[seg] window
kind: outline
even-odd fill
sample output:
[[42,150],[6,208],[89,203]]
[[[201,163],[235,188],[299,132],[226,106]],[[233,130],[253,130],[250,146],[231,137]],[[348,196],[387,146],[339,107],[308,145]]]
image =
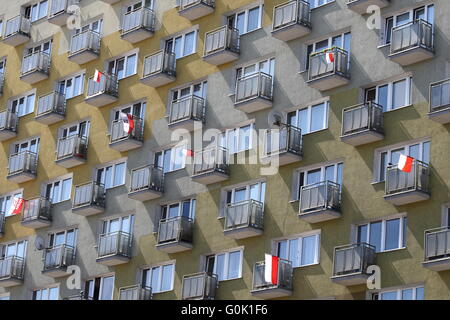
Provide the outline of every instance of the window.
[[88,137],[89,133],[90,123],[90,121],[82,121],[82,122],[63,128],[60,130],[60,134],[62,138],[65,138],[73,136],[78,135],[82,137]]
[[309,2],[311,9],[313,9],[320,6],[336,1],[334,0],[306,0],[306,2]]
[[178,170],[185,168],[186,161],[186,157],[185,152],[186,146],[182,145],[183,146],[178,146],[159,152],[155,153],[154,164],[156,166],[162,168],[164,173],[170,172]]
[[0,297],[0,301],[6,300],[10,300],[10,298],[9,293],[4,293],[6,294],[2,294]]
[[56,246],[65,245],[75,248],[76,246],[77,232],[79,231],[76,229],[69,229],[62,231],[58,232],[49,234],[49,248],[58,247]]
[[[274,78],[275,58],[270,58],[272,59],[268,59],[242,67],[236,69],[236,83],[239,78],[250,76],[259,72],[262,72],[272,76],[272,82],[273,84]],[[230,89],[235,90],[236,85]]]
[[172,90],[171,94],[172,96],[172,101],[174,101],[193,95],[206,99],[207,87],[207,81],[203,81],[203,82],[192,84],[188,86],[180,88],[181,89]]
[[233,129],[227,130],[220,135],[219,141],[221,147],[227,148],[229,154],[233,154],[244,151],[252,149],[253,136],[254,124],[250,124],[244,126]]
[[59,287],[50,287],[52,288],[47,288],[33,291],[32,301],[33,300],[58,300],[59,298]]
[[228,25],[233,28],[235,28],[239,31],[239,35],[245,34],[255,30],[261,28],[262,21],[263,5],[258,5],[258,6],[248,9],[239,12],[228,17]]
[[236,251],[231,251],[217,254],[206,257],[206,272],[217,274],[219,282],[220,281],[230,280],[240,278],[242,277],[242,268],[243,250],[234,250]]
[[137,10],[142,7],[153,9],[154,4],[153,1],[154,0],[143,0],[133,4],[127,5],[125,8],[125,12],[128,13]]
[[13,154],[15,154],[27,151],[34,152],[32,153],[38,154],[39,148],[40,138],[35,138],[28,140],[13,144]]
[[[0,61],[0,74],[5,75],[6,62],[6,58],[1,58]],[[1,22],[0,24],[0,29],[1,27]]]
[[13,113],[17,113],[18,117],[23,116],[34,112],[35,104],[35,94],[33,93],[31,94],[22,96],[11,101],[10,108],[11,112]]
[[406,247],[406,237],[407,217],[399,217],[401,218],[385,219],[381,220],[359,225],[357,228],[357,243],[365,242],[375,247],[377,252],[381,252],[399,249]]
[[103,221],[103,225],[102,232],[103,234],[107,234],[117,232],[123,232],[125,233],[132,234],[134,222],[134,215],[128,215],[130,216],[126,216]]
[[72,178],[68,178],[66,179],[57,181],[47,184],[45,193],[45,197],[49,199],[51,202],[53,204],[65,201],[70,200],[72,187]]
[[174,52],[176,59],[178,59],[187,56],[196,52],[196,46],[197,30],[195,30],[175,37],[167,40],[166,39],[165,48],[167,52]]
[[22,241],[11,243],[6,244],[2,246],[1,247],[1,256],[2,258],[13,257],[19,257],[24,258],[26,257],[27,241],[25,240],[23,241]]
[[291,261],[294,268],[317,264],[319,263],[320,238],[320,234],[312,234],[314,235],[303,236],[295,238],[284,240],[277,241],[276,244],[277,256],[283,259]]
[[96,174],[96,181],[103,184],[107,190],[108,189],[123,185],[125,184],[126,168],[126,162],[121,162],[111,165],[97,169]]
[[122,112],[126,114],[130,114],[135,116],[141,119],[144,119],[144,117],[146,106],[146,102],[139,102],[132,105],[127,106],[119,108],[113,110],[114,115],[113,113],[114,120],[116,120],[120,119],[120,112]]
[[306,134],[322,130],[328,128],[328,110],[329,102],[325,102],[318,104],[314,105],[288,113],[287,118],[288,124],[300,128],[302,134]]
[[22,198],[22,192],[16,192],[9,195],[6,195],[0,196],[0,211],[4,213],[5,213],[5,217],[6,217],[10,216],[8,214],[11,206],[12,200],[15,197]]
[[165,205],[161,207],[162,211],[161,218],[164,219],[168,219],[178,217],[184,217],[194,219],[195,217],[196,200],[194,199],[189,199],[191,200],[186,200],[181,202],[173,203],[174,204]]
[[413,287],[401,289],[392,290],[388,290],[382,291],[372,294],[372,300],[424,300],[424,286],[419,286],[417,287]]
[[394,110],[402,107],[411,105],[411,77],[403,79],[393,82],[366,89],[365,96],[365,100],[374,102],[378,104],[383,107],[383,112]]
[[30,19],[32,23],[33,22],[43,18],[47,16],[48,10],[48,0],[44,0],[36,3],[32,5],[26,6],[24,9],[24,13],[25,17]]
[[142,283],[144,287],[151,287],[153,293],[158,293],[165,292],[173,290],[174,274],[175,264],[171,263],[173,264],[169,264],[158,266],[143,270],[142,275]]
[[84,74],[77,75],[73,77],[62,80],[58,82],[57,91],[60,93],[65,95],[66,100],[82,94],[84,89],[84,82],[85,74],[83,73]]
[[136,74],[137,66],[137,53],[132,53],[134,54],[127,55],[123,57],[110,61],[108,65],[108,73],[117,75],[118,79],[120,80],[122,79],[130,76]]
[[376,172],[375,182],[380,182],[385,181],[386,170],[389,164],[395,165],[397,164],[401,154],[406,155],[423,162],[428,164],[430,161],[430,141],[426,141],[424,142],[414,143],[406,145],[400,147],[396,147],[376,152],[376,159],[375,163],[376,167],[375,174]]
[[3,21],[4,20],[0,19],[0,39],[3,35]]
[[350,63],[351,38],[351,32],[346,33],[342,34],[322,40],[308,45],[307,50],[306,58],[304,62],[305,70],[309,70],[309,58],[312,53],[320,52],[327,49],[334,47],[338,47],[345,50],[348,54],[348,63]]
[[51,54],[52,44],[52,40],[49,40],[34,46],[27,49],[26,50],[26,54],[30,54],[38,52],[42,52],[47,54],[49,55]]
[[86,298],[93,300],[112,300],[113,296],[114,282],[114,276],[106,276],[104,277],[99,277],[86,281],[85,286],[85,292]]
[[101,18],[100,20],[94,21],[90,23],[85,25],[80,29],[75,29],[75,34],[78,34],[85,31],[90,30],[96,32],[101,35],[103,23],[103,21]]
[[258,201],[262,202],[264,205],[266,186],[266,182],[259,182],[257,183],[236,187],[226,191],[226,205],[233,204],[252,199]]

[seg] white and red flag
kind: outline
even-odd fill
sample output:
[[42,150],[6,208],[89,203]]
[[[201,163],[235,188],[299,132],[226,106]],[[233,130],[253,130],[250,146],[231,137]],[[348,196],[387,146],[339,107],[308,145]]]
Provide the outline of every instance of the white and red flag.
[[103,73],[97,70],[95,70],[94,77],[94,79],[93,80],[98,83],[100,83],[101,79],[101,78],[103,75]]
[[193,151],[189,149],[183,149],[183,153],[185,157],[193,157],[194,155]]
[[15,215],[19,214],[22,210],[24,202],[24,199],[22,198],[17,197],[13,197],[10,208],[8,214],[8,216]]
[[326,52],[326,62],[329,64],[333,63],[335,61],[334,57],[334,53],[332,52]]
[[133,131],[134,127],[134,122],[133,115],[124,113],[125,112],[120,112],[120,117],[123,123],[123,129],[125,133],[129,134]]
[[399,160],[398,165],[398,169],[405,172],[411,172],[414,159],[414,158],[401,154]]
[[279,257],[270,255],[269,254],[265,254],[265,272],[264,276],[265,282],[274,284],[275,286],[278,282],[278,271]]

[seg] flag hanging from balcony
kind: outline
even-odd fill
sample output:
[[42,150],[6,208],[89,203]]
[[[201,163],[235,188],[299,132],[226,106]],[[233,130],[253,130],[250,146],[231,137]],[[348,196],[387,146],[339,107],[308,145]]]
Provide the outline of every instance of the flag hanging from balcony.
[[265,282],[274,284],[275,286],[278,282],[278,267],[279,257],[270,255],[269,254],[265,254],[265,272],[264,276]]
[[101,79],[101,78],[103,75],[103,73],[99,72],[101,71],[95,70],[94,78],[93,80],[98,83],[100,83]]
[[414,159],[414,158],[401,154],[399,160],[398,165],[398,169],[400,169],[400,170],[408,173],[411,172]]
[[120,112],[120,117],[123,123],[123,129],[125,133],[129,134],[133,131],[134,127],[134,120],[132,115],[131,114],[127,114],[123,112]]
[[193,157],[193,155],[194,155],[192,150],[188,149],[184,149],[183,152],[183,154],[187,157]]
[[10,208],[8,213],[9,217],[11,215],[15,215],[19,214],[22,210],[24,202],[24,199],[22,198],[17,197],[13,197]]
[[329,64],[333,63],[335,61],[334,57],[334,53],[332,52],[326,52],[326,62]]

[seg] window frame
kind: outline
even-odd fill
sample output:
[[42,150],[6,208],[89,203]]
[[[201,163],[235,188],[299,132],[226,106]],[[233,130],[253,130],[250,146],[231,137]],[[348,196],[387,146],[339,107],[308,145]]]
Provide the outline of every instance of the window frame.
[[[220,282],[240,279],[242,278],[243,260],[243,253],[244,249],[242,248],[234,248],[236,249],[231,249],[224,251],[219,252],[205,256],[205,271],[207,271],[208,270],[209,258],[214,257],[214,262],[213,273],[217,275],[218,277],[218,282]],[[233,278],[228,278],[230,268],[229,258],[231,253],[237,253],[235,252],[239,252],[239,258],[240,264],[239,262],[238,276]],[[217,272],[217,257],[222,255],[224,255],[223,271],[224,276],[226,273],[226,278],[221,280],[219,279],[219,275]]]
[[[245,9],[239,10],[236,12],[231,14],[226,17],[227,23],[227,25],[237,29],[239,31],[239,35],[241,36],[258,30],[262,28],[264,5],[265,4],[261,3],[253,6],[251,6]],[[248,29],[249,23],[249,12],[255,9],[258,8],[259,12],[257,27],[254,29],[249,31]],[[238,16],[240,15],[242,14],[244,15],[244,19],[243,26],[245,31],[241,33],[237,26],[238,20]]]
[[[60,300],[59,289],[59,285],[38,289],[33,290],[32,295],[32,300],[40,301],[51,300]],[[56,289],[57,299],[49,299],[50,297],[50,292],[52,289]],[[43,291],[47,291],[47,295],[46,299],[42,299],[42,297]],[[37,299],[37,296],[39,292],[41,296],[41,299]]]
[[[175,270],[176,264],[173,260],[169,262],[165,262],[160,264],[147,267],[141,269],[141,278],[140,283],[141,281],[142,286],[147,286],[148,281],[144,281],[149,278],[150,279],[149,283],[153,293],[155,294],[169,292],[174,290],[174,286]],[[171,271],[172,269],[172,274],[171,278],[170,289],[166,290],[161,290],[163,274],[163,269],[167,266],[172,266]],[[152,278],[151,276],[154,269],[159,269],[158,282],[157,287],[152,286]]]
[[[127,160],[121,160],[113,163],[112,163],[95,168],[95,174],[94,172],[95,180],[96,181],[104,184],[106,190],[107,190],[123,186],[126,184],[127,171]],[[116,167],[120,165],[124,165],[123,176],[120,184],[114,184],[115,181]],[[108,185],[107,186],[106,179],[106,171],[110,168],[111,172],[110,179],[111,179],[110,183],[112,184]],[[103,179],[99,178],[99,172],[102,171],[103,169],[104,174]],[[104,183],[100,180],[105,180]]]
[[[303,129],[301,132],[302,136],[305,135],[311,134],[325,130],[329,129],[329,114],[330,104],[328,100],[315,104],[311,104],[306,107],[297,109],[293,111],[285,113],[288,120],[290,115],[295,112],[296,124],[290,124],[300,129],[300,112],[307,109],[307,124],[308,130],[304,131]],[[320,129],[311,131],[312,121],[312,109],[319,106],[324,104],[323,124],[322,122],[323,127]]]
[[[287,242],[288,243],[293,240],[298,240],[298,248],[297,246],[298,253],[299,265],[295,265],[293,260],[292,263],[292,268],[301,268],[320,264],[321,235],[321,230],[314,230],[312,231],[284,238],[276,239],[272,241],[273,252],[275,256],[280,256],[279,248],[279,244],[283,242]],[[313,235],[315,238],[315,247],[314,262],[309,264],[301,264],[302,257],[303,241],[304,238],[312,237]],[[288,256],[290,255],[288,252]],[[289,247],[290,249],[290,244]]]
[[169,219],[168,216],[169,208],[173,206],[178,206],[178,213],[176,217],[183,217],[184,202],[185,203],[189,202],[189,214],[188,218],[192,219],[194,222],[195,218],[195,215],[197,207],[197,203],[196,198],[192,198],[183,200],[180,201],[172,202],[165,204],[161,205],[160,210],[161,208],[161,219]]
[[[255,124],[253,121],[252,123],[248,123],[231,129],[227,129],[220,134],[219,141],[220,146],[227,149],[229,156],[249,151],[253,149],[253,142],[254,136]],[[249,126],[249,133],[250,131],[249,140],[249,144],[248,148],[242,149],[240,144],[241,140],[241,137],[244,133],[243,129]],[[229,145],[230,134],[234,134],[233,145],[233,149],[232,151]],[[245,134],[244,137],[245,139]]]
[[[71,176],[72,177],[67,177],[55,180],[50,181],[52,182],[47,182],[45,185],[45,197],[47,197],[47,194],[49,190],[49,186],[51,186],[51,191],[50,191],[52,195],[48,198],[51,202],[52,204],[56,204],[71,200],[72,191],[73,185],[73,177]],[[62,199],[63,193],[63,189],[64,183],[69,180],[70,180],[70,188],[69,197],[66,199]],[[54,201],[55,184],[59,183],[59,193],[58,197],[59,199],[58,201]]]
[[[45,18],[47,18],[49,12],[50,6],[51,5],[49,0],[41,0],[23,6],[24,15],[27,16],[27,14],[29,14],[29,18],[31,23],[34,23]],[[41,10],[41,6],[45,1],[46,7],[46,11],[44,15],[40,16],[39,14]],[[37,9],[37,15],[34,20],[33,13],[33,8],[36,7]],[[29,13],[26,11],[29,10]]]
[[[139,56],[138,51],[134,50],[134,51],[124,54],[115,58],[110,59],[106,61],[106,65],[107,67],[108,73],[112,74],[117,75],[117,78],[119,81],[136,75],[137,73]],[[134,56],[135,60],[133,72],[129,73],[127,71],[128,64],[128,60]],[[123,70],[122,68],[123,76],[119,78],[119,74],[117,70],[118,64],[122,59],[123,61]]]
[[47,237],[48,248],[54,248],[57,246],[55,242],[57,235],[64,234],[64,245],[70,245],[72,244],[68,244],[68,239],[67,237],[69,232],[73,232],[74,236],[74,242],[73,246],[74,252],[76,252],[78,233],[78,228],[75,227],[62,230],[48,232]]
[[408,286],[392,289],[387,288],[385,289],[379,290],[375,292],[370,292],[370,296],[372,300],[382,300],[384,299],[380,299],[381,295],[385,293],[396,293],[396,299],[394,300],[405,300],[403,299],[402,298],[403,292],[407,290],[413,290],[412,297],[411,301],[412,300],[417,300],[417,293],[418,289],[422,289],[423,291],[423,297],[425,300],[425,289],[423,284],[419,284],[421,285],[416,285]]
[[[56,86],[56,91],[64,95],[66,101],[77,97],[84,94],[84,87],[86,82],[85,80],[86,74],[84,70],[83,72],[75,74],[72,76],[66,77],[61,79],[57,81]],[[80,81],[79,89],[77,94],[74,94],[76,79],[79,78],[81,82]],[[70,86],[72,93],[73,94],[69,97],[68,98],[67,91],[68,87],[66,83],[70,81],[71,82],[71,86]],[[64,92],[61,92],[61,88],[63,84],[64,88]]]
[[[190,29],[188,30],[183,32],[169,37],[164,40],[164,49],[168,51],[169,51],[169,43],[171,43],[172,48],[171,52],[173,52],[176,60],[192,55],[197,53],[198,37],[198,29]],[[193,32],[193,51],[189,53],[186,53],[185,50],[186,40],[186,36],[192,34]],[[176,41],[177,39],[181,39],[180,41],[181,55],[178,57],[176,57],[177,53],[175,49]]]
[[[22,117],[27,115],[32,114],[35,112],[37,96],[35,90],[31,92],[25,93],[19,96],[11,98],[8,103],[9,107],[9,110],[11,110],[11,112],[16,113],[18,117]],[[33,103],[31,105],[28,101],[32,99]],[[19,102],[23,99],[23,103]],[[22,109],[20,109],[20,106],[22,106]],[[30,111],[28,108],[31,107]],[[19,110],[23,110],[22,112]]]
[[8,212],[12,202],[12,199],[15,197],[23,198],[23,189],[22,189],[7,193],[0,195],[0,211],[4,211],[4,217],[7,218],[12,216],[14,215],[8,215]]
[[[157,166],[162,168],[164,174],[165,174],[178,171],[186,168],[186,164],[187,160],[185,155],[182,156],[182,160],[181,167],[177,168],[175,168],[175,161],[177,153],[176,150],[180,148],[183,148],[183,150],[187,149],[187,142],[180,145],[176,145],[169,148],[164,149],[155,153],[154,155],[154,159],[153,163]],[[166,167],[164,162],[166,157],[165,154],[170,151],[170,155],[169,166],[168,171],[165,171]],[[158,159],[162,159],[159,162]]]
[[[368,103],[368,92],[371,90],[375,90],[375,103],[379,104],[379,92],[381,87],[387,86],[387,105],[385,111],[383,105],[383,113],[393,111],[412,106],[412,76],[408,76],[404,78],[395,79],[396,80],[380,84],[375,86],[369,87],[364,90],[364,101]],[[407,80],[406,81],[406,85],[405,98],[404,105],[393,109],[393,103],[395,98],[394,95],[394,84]]]
[[[116,274],[109,274],[105,275],[102,275],[87,279],[84,284],[85,292],[85,296],[93,299],[95,294],[95,281],[100,278],[100,283],[98,293],[98,300],[100,301],[103,294],[104,286],[104,280],[107,278],[112,278],[113,282],[111,294],[111,298],[110,300],[113,300],[114,296],[114,285],[116,280],[115,275]],[[94,295],[92,296],[89,295],[91,290],[90,291],[92,285]]]

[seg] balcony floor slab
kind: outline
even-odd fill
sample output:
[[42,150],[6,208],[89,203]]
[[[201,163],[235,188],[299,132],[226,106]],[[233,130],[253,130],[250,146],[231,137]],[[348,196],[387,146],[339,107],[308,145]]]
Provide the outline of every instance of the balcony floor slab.
[[246,113],[251,113],[266,109],[271,108],[273,104],[272,100],[267,99],[262,97],[254,97],[256,98],[251,98],[243,101],[237,102],[235,104],[235,108]]
[[219,65],[225,64],[236,60],[239,59],[240,55],[239,53],[233,52],[229,50],[222,50],[217,52],[208,54],[204,56],[203,55],[203,60],[208,63],[218,66]]
[[55,160],[55,162],[56,164],[65,168],[72,168],[76,166],[84,164],[87,161],[85,160],[87,159],[75,156],[73,156],[71,157],[63,158],[64,159]]
[[17,136],[17,133],[13,131],[5,129],[1,130],[0,131],[0,142],[3,141],[5,141],[13,138]]
[[48,220],[40,219],[32,219],[34,220],[22,221],[21,224],[22,226],[28,228],[36,229],[43,228],[51,226],[52,222]]
[[88,97],[85,99],[85,103],[96,107],[100,107],[111,104],[117,101],[118,97],[113,96],[106,93],[100,93],[95,95]]
[[141,27],[134,29],[127,32],[121,35],[122,40],[128,41],[129,42],[133,44],[137,43],[149,38],[153,37],[154,33],[154,32],[148,29]]
[[205,16],[213,13],[214,11],[214,7],[207,5],[203,3],[200,2],[196,4],[179,11],[179,15],[191,21],[198,19]]
[[105,208],[99,206],[93,205],[84,205],[86,206],[74,207],[72,209],[72,213],[78,214],[84,216],[89,216],[97,214],[104,212]]
[[350,286],[366,284],[367,282],[368,276],[367,274],[359,273],[352,273],[354,274],[340,275],[331,277],[331,282],[339,284],[345,286]]
[[140,201],[144,202],[150,200],[156,199],[162,197],[163,193],[161,192],[147,188],[138,191],[130,192],[128,195],[129,198]]
[[320,210],[315,210],[310,212],[302,213],[298,214],[298,217],[303,220],[304,220],[309,223],[317,223],[331,220],[340,218],[341,217],[341,213],[335,210],[329,209],[318,209]]
[[175,253],[187,251],[192,250],[194,244],[182,241],[178,241],[176,242],[171,242],[159,244],[156,245],[156,249],[168,253]]
[[96,262],[103,265],[108,266],[114,266],[127,263],[130,261],[130,257],[128,257],[120,255],[109,255],[111,256],[100,257],[96,259]]
[[271,299],[275,298],[288,297],[292,295],[292,290],[285,289],[281,288],[266,288],[268,289],[252,290],[251,292],[252,296],[253,296],[264,299]]
[[47,21],[52,24],[59,26],[63,26],[66,25],[68,18],[73,14],[68,13],[67,11],[63,11],[53,16],[49,17]]
[[195,175],[192,176],[191,179],[196,182],[202,184],[207,185],[224,181],[229,179],[229,176],[225,174],[215,171],[210,171],[208,172],[202,173]]
[[18,173],[10,175],[7,176],[7,180],[13,182],[18,183],[22,183],[36,179],[36,174],[32,173],[25,172],[22,172]]
[[450,270],[450,257],[448,256],[446,256],[446,257],[422,262],[423,267],[437,272],[441,271]]
[[386,201],[396,206],[399,206],[427,200],[431,197],[429,194],[424,192],[415,190],[413,190],[409,191],[401,192],[389,195],[385,195],[384,198]]
[[385,7],[389,5],[389,1],[387,0],[358,0],[350,3],[347,3],[347,8],[359,14],[363,15],[367,13],[367,8],[372,5],[374,5],[380,8],[380,9]]
[[350,145],[354,146],[358,146],[367,144],[383,140],[385,135],[371,130],[363,130],[365,131],[361,131],[341,136],[341,141]]
[[88,49],[86,49],[75,53],[68,56],[68,60],[75,63],[79,65],[85,64],[98,58],[99,58],[99,55],[93,51]]
[[65,267],[59,267],[61,268],[56,268],[52,269],[44,270],[42,272],[43,275],[48,276],[54,278],[58,278],[65,277],[70,275],[70,273],[67,273],[67,268]]
[[65,117],[64,115],[52,112],[48,112],[50,113],[43,114],[35,117],[35,121],[48,125],[56,123],[65,119]]
[[120,140],[109,144],[110,148],[111,148],[120,152],[123,152],[136,149],[142,147],[143,143],[143,141],[135,140],[137,139],[128,138],[126,139]]
[[434,52],[424,48],[420,47],[415,47],[396,53],[388,55],[391,60],[403,66],[408,66],[420,62],[430,59],[434,57]]
[[154,74],[146,76],[140,79],[140,82],[148,86],[155,88],[160,87],[173,82],[176,80],[176,77],[165,73],[163,72],[159,72]]
[[273,37],[286,42],[292,40],[301,38],[307,35],[311,32],[311,28],[307,26],[298,23],[294,23],[277,29],[271,32],[272,36]]
[[37,83],[46,79],[48,79],[49,76],[48,73],[42,71],[36,70],[37,71],[32,71],[28,73],[24,74],[20,76],[20,80],[29,84],[33,84]]
[[262,235],[265,232],[261,229],[260,229],[252,227],[242,227],[240,228],[239,228],[224,230],[224,236],[235,239],[243,239]]
[[1,279],[0,282],[0,287],[4,287],[4,288],[16,286],[23,285],[23,281],[22,279],[12,278],[7,278],[5,279]]
[[312,80],[308,80],[307,83],[312,87],[318,90],[323,91],[324,91],[340,87],[345,85],[349,83],[350,80],[346,77],[342,76],[338,74],[333,74],[329,75],[326,75]]
[[428,115],[429,119],[437,122],[443,124],[450,123],[450,108],[443,108],[443,109],[436,111],[428,113]]
[[3,39],[3,43],[14,47],[18,46],[27,42],[31,39],[30,36],[27,35],[22,33],[16,33]]

